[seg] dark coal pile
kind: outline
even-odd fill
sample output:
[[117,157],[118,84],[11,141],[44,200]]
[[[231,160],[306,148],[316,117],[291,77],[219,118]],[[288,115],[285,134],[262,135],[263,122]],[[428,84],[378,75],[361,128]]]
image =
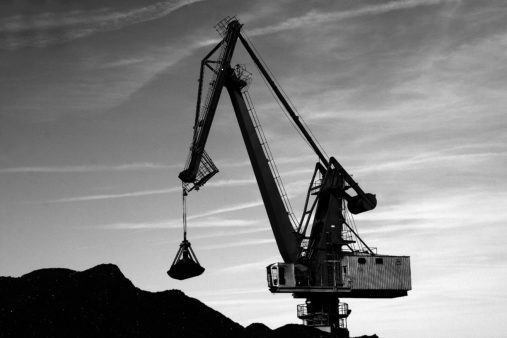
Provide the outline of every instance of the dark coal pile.
[[18,278],[0,277],[0,337],[211,337],[279,338],[284,337],[329,337],[329,335],[318,330],[297,325],[289,325],[273,330],[262,324],[253,324],[245,328],[197,300],[187,296],[179,290],[172,290],[153,293],[138,289],[123,275],[117,266],[110,264],[104,264],[81,272],[65,269],[44,269],[35,271]]

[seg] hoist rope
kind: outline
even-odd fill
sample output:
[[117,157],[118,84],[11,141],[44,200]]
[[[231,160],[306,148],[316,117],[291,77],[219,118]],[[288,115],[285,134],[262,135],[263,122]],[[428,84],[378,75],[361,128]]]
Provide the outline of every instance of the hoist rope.
[[182,192],[183,190],[182,196],[183,214],[183,233],[184,241],[186,241],[187,229],[187,220],[186,203],[186,199],[187,193],[184,187],[183,186]]

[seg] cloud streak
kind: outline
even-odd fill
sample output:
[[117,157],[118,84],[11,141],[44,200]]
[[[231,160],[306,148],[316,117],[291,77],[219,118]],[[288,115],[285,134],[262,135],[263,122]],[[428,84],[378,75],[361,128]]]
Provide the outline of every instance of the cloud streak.
[[[152,229],[181,229],[182,225],[181,220],[168,219],[166,220],[151,222],[122,222],[98,226],[104,229],[113,230],[129,230]],[[231,219],[209,219],[202,221],[192,222],[191,227],[194,228],[204,228],[227,227],[247,227],[252,226],[258,222],[255,220]],[[259,232],[258,228],[251,232]],[[207,236],[210,237],[217,237],[215,236]]]
[[257,201],[242,203],[222,208],[218,208],[210,211],[195,215],[188,217],[189,220],[194,219],[216,215],[226,213],[243,210],[257,207],[263,205],[263,204],[262,200],[257,200]]
[[265,35],[298,28],[310,25],[321,24],[359,17],[369,16],[382,14],[398,10],[415,8],[415,7],[436,5],[448,2],[455,2],[461,0],[405,0],[401,1],[392,1],[387,3],[367,6],[357,9],[326,13],[321,13],[312,11],[303,16],[291,18],[285,21],[276,24],[251,30],[249,33],[250,36],[254,36]]
[[175,1],[163,1],[147,6],[124,11],[113,11],[106,8],[90,11],[73,11],[65,13],[45,13],[29,16],[20,15],[6,18],[0,20],[0,34],[5,35],[0,41],[0,48],[7,49],[16,49],[29,46],[34,47],[43,47],[53,44],[62,43],[85,37],[98,32],[117,30],[128,26],[161,18],[180,8],[202,0],[179,0]]
[[280,261],[280,257],[277,256],[273,256],[268,258],[254,262],[245,263],[227,267],[221,269],[216,272],[219,273],[243,273],[249,271],[253,269],[259,268],[259,267],[263,269],[268,265],[274,262]]
[[15,167],[9,168],[0,168],[0,174],[12,174],[35,173],[54,173],[58,174],[65,173],[90,173],[114,171],[132,171],[149,170],[170,169],[182,166],[180,165],[171,165],[156,163],[145,162],[141,163],[135,163],[116,165],[87,165],[65,166],[59,166],[55,167],[47,166]]
[[173,187],[173,188],[153,190],[146,190],[134,192],[114,194],[103,194],[83,196],[76,197],[72,197],[50,200],[45,201],[45,203],[61,203],[80,202],[93,201],[113,199],[124,198],[141,197],[157,195],[173,193],[181,191],[182,187]]
[[[252,208],[263,205],[262,201],[253,201],[255,202],[250,202],[238,204],[222,208],[219,208],[187,217],[187,220],[192,221],[191,224],[192,228],[225,227],[250,227],[259,222],[258,220],[232,219],[227,219],[212,217],[218,215]],[[167,219],[165,220],[150,222],[122,222],[97,226],[100,228],[115,230],[157,229],[180,228],[181,226],[181,219]],[[194,221],[200,218],[206,218],[206,220],[200,221]],[[258,232],[256,230],[252,232]]]
[[250,299],[240,298],[242,299],[235,298],[237,299],[229,300],[214,300],[206,301],[206,303],[210,306],[231,306],[235,307],[249,305],[254,305],[261,304],[265,306],[269,304],[274,305],[280,302],[279,300],[274,298],[270,299]]
[[[496,193],[471,192],[450,196],[432,196],[431,200],[426,198],[414,199],[409,202],[389,207],[384,207],[373,213],[361,215],[361,222],[369,221],[375,226],[363,227],[359,234],[377,234],[397,232],[404,233],[411,231],[433,231],[437,229],[441,232],[448,230],[472,228],[478,225],[487,224],[500,224],[507,217],[507,213],[502,207],[502,203],[507,198],[506,193],[500,192]],[[475,210],[480,210],[480,213],[470,213],[464,214],[464,210]]]
[[[180,186],[163,189],[158,189],[144,190],[131,192],[110,194],[103,194],[79,196],[48,200],[44,201],[44,203],[62,203],[81,202],[94,201],[125,198],[142,197],[180,192],[183,190]],[[225,208],[213,210],[200,215],[191,216],[190,218],[196,218],[210,216],[217,214],[249,208],[255,207],[263,203],[261,202],[250,202]],[[216,188],[233,187],[254,184],[256,180],[250,179],[239,179],[237,180],[224,180],[218,181],[214,184],[208,184],[207,187]]]
[[234,247],[255,246],[259,246],[259,245],[275,243],[275,239],[273,238],[269,238],[271,239],[257,239],[253,240],[237,241],[225,243],[215,244],[206,246],[202,246],[201,245],[200,250],[211,250],[229,248]]
[[477,163],[482,163],[489,159],[499,158],[499,159],[507,157],[507,151],[502,150],[500,151],[481,151],[466,153],[451,153],[453,149],[435,152],[428,152],[403,159],[394,161],[388,161],[370,166],[366,166],[354,169],[353,168],[354,173],[380,171],[389,170],[389,171],[396,170],[420,169],[431,165],[437,165],[442,166],[443,163],[448,163],[453,164],[457,163],[468,164],[470,168]]
[[256,183],[256,179],[250,178],[252,179],[238,179],[220,180],[212,182],[206,184],[206,187],[213,187],[217,188],[223,187],[242,186],[254,184]]

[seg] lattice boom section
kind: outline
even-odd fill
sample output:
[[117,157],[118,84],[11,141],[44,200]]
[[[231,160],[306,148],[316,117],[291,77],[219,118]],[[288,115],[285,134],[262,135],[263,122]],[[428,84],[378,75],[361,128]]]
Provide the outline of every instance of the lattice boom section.
[[209,156],[204,150],[203,152],[201,160],[199,165],[199,169],[197,173],[196,178],[193,183],[183,183],[184,188],[187,192],[193,190],[198,190],[202,186],[217,173],[220,172]]

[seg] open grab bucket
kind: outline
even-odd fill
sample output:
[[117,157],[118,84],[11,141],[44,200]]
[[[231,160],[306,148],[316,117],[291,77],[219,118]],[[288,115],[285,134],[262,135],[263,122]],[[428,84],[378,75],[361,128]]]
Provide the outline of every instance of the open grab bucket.
[[184,239],[180,245],[180,247],[171,267],[167,273],[170,277],[175,279],[182,280],[189,278],[195,277],[201,275],[205,270],[199,263],[191,247],[190,242]]
[[182,280],[198,276],[202,274],[205,269],[200,265],[196,256],[191,247],[190,243],[186,237],[187,232],[186,217],[186,199],[187,193],[185,189],[183,189],[183,227],[184,237],[182,242],[170,268],[167,272],[170,277],[175,279]]

